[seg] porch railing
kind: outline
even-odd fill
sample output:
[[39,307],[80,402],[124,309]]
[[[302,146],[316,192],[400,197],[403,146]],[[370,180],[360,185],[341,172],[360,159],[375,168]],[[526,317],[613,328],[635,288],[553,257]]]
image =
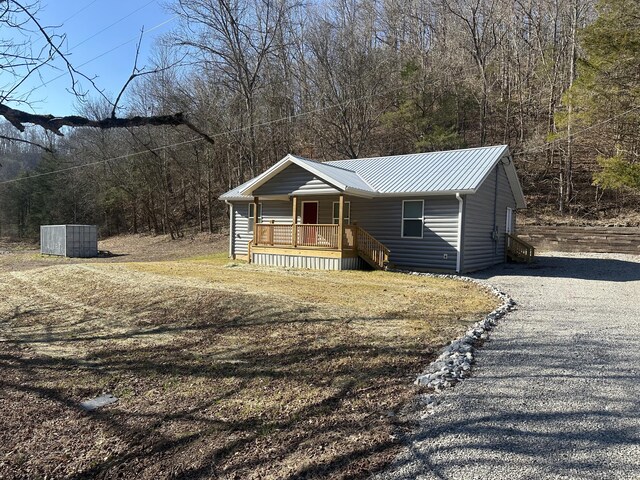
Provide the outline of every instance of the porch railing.
[[389,250],[379,241],[362,228],[356,227],[356,237],[357,245],[356,249],[361,258],[362,258],[375,268],[384,268],[389,261]]
[[258,224],[256,234],[254,241],[254,245],[270,245],[287,246],[292,245],[292,226],[284,224]]
[[338,247],[339,225],[329,224],[300,224],[291,226],[296,231],[297,237],[297,246],[308,247],[317,247],[333,249],[337,249]]
[[512,234],[506,233],[506,257],[514,261],[530,263],[533,261],[535,254],[535,248],[527,242]]
[[315,247],[333,249],[338,249],[339,224],[298,224],[294,225],[269,223],[270,224],[258,224],[256,228],[256,232],[254,244],[268,246],[286,246]]
[[[339,224],[285,224],[263,223],[256,225],[256,230],[253,245],[262,246],[312,247],[337,250],[339,246]],[[357,225],[345,225],[342,246],[342,250],[355,250],[363,259],[376,268],[384,268],[389,259],[389,251],[385,246],[366,231]]]

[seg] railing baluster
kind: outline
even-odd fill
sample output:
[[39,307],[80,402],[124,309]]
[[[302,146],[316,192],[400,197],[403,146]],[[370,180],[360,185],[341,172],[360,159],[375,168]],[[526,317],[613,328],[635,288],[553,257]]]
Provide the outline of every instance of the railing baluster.
[[535,248],[523,240],[512,234],[506,233],[506,245],[507,253],[512,255],[516,261],[519,258],[527,262],[528,263],[532,261],[535,255]]

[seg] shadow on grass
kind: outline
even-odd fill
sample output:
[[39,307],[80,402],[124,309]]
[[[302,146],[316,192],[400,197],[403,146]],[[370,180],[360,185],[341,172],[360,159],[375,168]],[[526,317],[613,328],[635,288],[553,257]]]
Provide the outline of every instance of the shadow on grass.
[[[266,476],[277,478],[362,478],[386,466],[400,449],[396,430],[406,428],[391,411],[397,412],[414,393],[409,378],[426,362],[425,347],[418,339],[407,342],[389,339],[388,343],[354,331],[348,322],[376,322],[377,318],[331,318],[309,308],[283,310],[260,299],[248,297],[245,305],[207,305],[196,316],[168,322],[162,317],[149,329],[111,335],[72,336],[71,332],[47,332],[4,343],[4,352],[0,353],[1,390],[51,402],[60,408],[37,412],[40,425],[63,421],[64,432],[77,423],[93,425],[92,430],[126,445],[125,449],[96,455],[72,473],[46,461],[35,474],[44,475],[54,470],[69,478],[162,477],[191,478],[248,478]],[[24,345],[42,343],[75,343],[83,341],[99,344],[84,358],[50,358],[43,355],[24,355]],[[113,406],[90,413],[80,410],[79,400],[101,393],[95,385],[105,385],[113,391],[136,391]],[[175,335],[173,341],[166,345],[118,344],[118,340],[169,334]],[[78,438],[73,448],[78,456],[93,442],[92,438]],[[45,451],[30,454],[56,457],[56,446],[49,445]],[[37,434],[46,436],[37,425],[22,425]],[[4,478],[20,477],[20,470],[5,472]],[[21,313],[17,311],[11,321],[19,321]]]

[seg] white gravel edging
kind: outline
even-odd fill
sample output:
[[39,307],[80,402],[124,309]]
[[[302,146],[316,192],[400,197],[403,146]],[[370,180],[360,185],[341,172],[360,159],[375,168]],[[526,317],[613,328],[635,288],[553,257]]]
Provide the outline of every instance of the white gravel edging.
[[[441,354],[418,376],[414,383],[419,386],[431,388],[438,392],[451,387],[464,378],[469,376],[475,359],[474,355],[476,347],[487,339],[490,331],[497,325],[497,321],[510,311],[515,310],[516,302],[505,293],[486,282],[468,277],[448,274],[437,274],[393,269],[392,272],[401,273],[417,276],[452,279],[468,282],[479,286],[499,298],[502,302],[500,306],[470,327],[465,334],[454,340],[442,350]],[[434,407],[435,399],[430,395],[425,395],[421,402]]]

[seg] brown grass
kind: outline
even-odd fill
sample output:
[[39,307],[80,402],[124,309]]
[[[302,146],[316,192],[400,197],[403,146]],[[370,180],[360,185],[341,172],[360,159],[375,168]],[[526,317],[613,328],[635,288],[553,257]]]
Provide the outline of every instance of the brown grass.
[[[29,478],[47,475],[58,478],[115,477],[164,478],[174,476],[189,478],[361,478],[385,466],[398,450],[398,429],[408,428],[397,413],[416,392],[411,381],[441,345],[495,305],[495,299],[465,283],[378,272],[318,272],[269,269],[228,262],[222,254],[169,261],[171,245],[160,255],[129,255],[128,260],[58,263],[48,267],[22,257],[19,270],[0,272],[0,402],[4,407],[0,422],[0,478]],[[117,404],[92,413],[81,412],[77,402],[108,391],[121,398]],[[187,253],[177,245],[174,257]]]

